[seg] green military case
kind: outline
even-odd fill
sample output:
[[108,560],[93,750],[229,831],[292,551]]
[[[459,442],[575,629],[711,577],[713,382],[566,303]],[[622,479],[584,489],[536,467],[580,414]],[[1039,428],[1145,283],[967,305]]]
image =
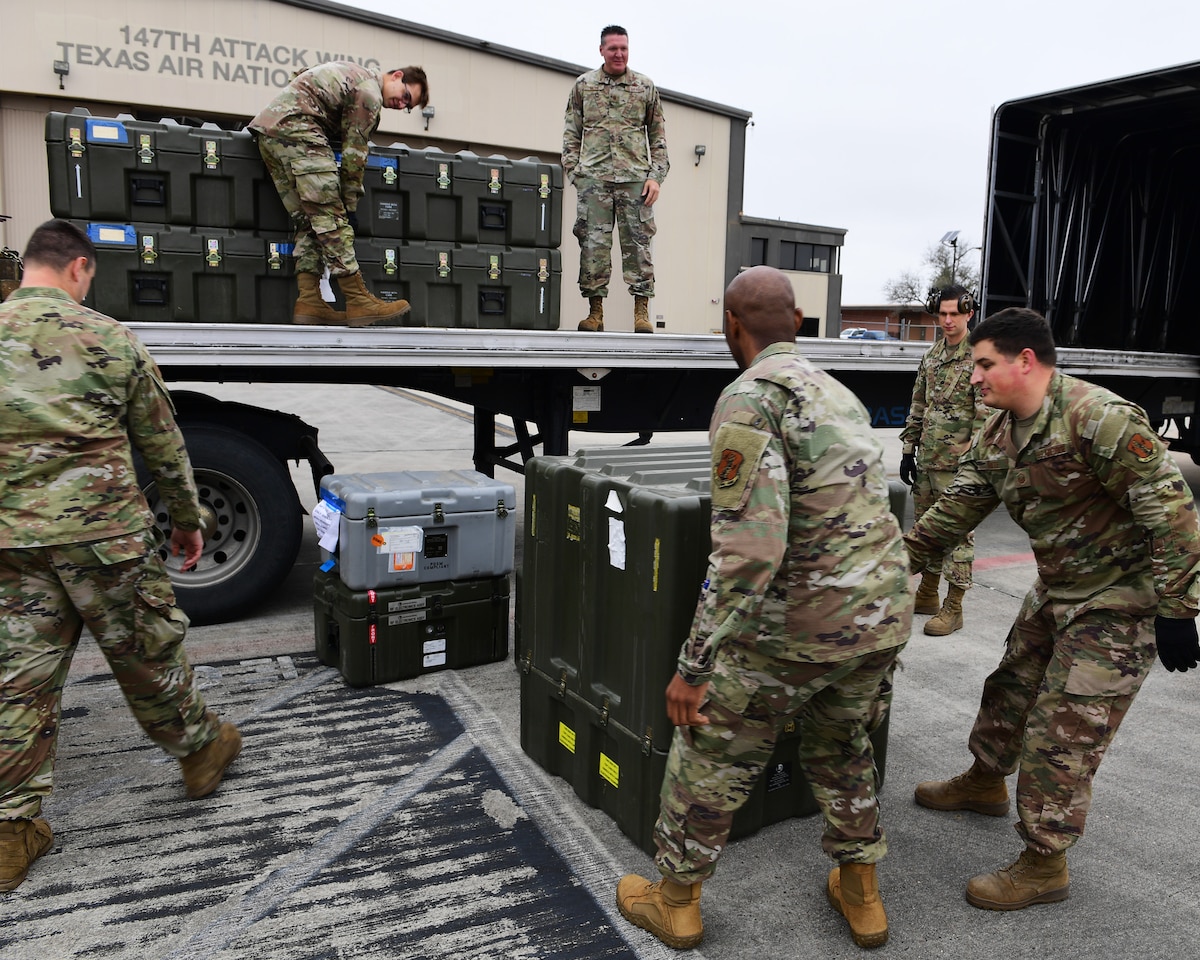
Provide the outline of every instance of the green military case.
[[191,228],[164,224],[77,222],[97,248],[97,274],[86,304],[121,321],[189,321],[194,322],[291,323],[295,289],[292,243],[283,234],[272,236],[214,227]]
[[[555,249],[529,248],[363,238],[356,241],[355,250],[367,286],[376,297],[388,301],[406,299],[413,307],[403,320],[404,325],[496,329],[557,329],[561,281],[561,253]],[[341,292],[335,290],[339,308],[343,303]]]
[[574,787],[582,775],[583,757],[579,751],[579,719],[575,713],[579,698],[567,691],[567,675],[551,676],[526,662],[520,671],[520,741],[524,752],[544,770],[565,780]]
[[45,125],[51,213],[64,219],[172,224],[287,233],[291,222],[263,163],[250,131],[226,131],[209,122],[193,128],[166,118],[158,122],[140,121],[126,114],[113,118],[93,117],[83,107],[69,113],[49,112]]
[[[523,750],[545,769],[568,780],[582,800],[608,813],[628,837],[649,853],[653,851],[652,828],[658,812],[660,785],[674,729],[666,718],[664,692],[692,622],[711,547],[708,487],[711,463],[707,445],[675,448],[632,447],[583,449],[574,457],[535,457],[526,464],[526,519],[517,608],[519,644],[515,654],[522,673],[521,736]],[[797,754],[800,733],[793,724],[782,733],[762,778],[735,818],[731,835],[736,838],[783,819],[819,812],[813,793],[799,770]],[[887,718],[872,734],[879,782],[886,768]],[[902,509],[907,487],[889,488],[892,510]]]
[[372,146],[364,177],[364,194],[357,211],[359,235],[368,237],[557,249],[561,241],[563,175],[561,166],[532,157],[514,160],[501,156],[480,157],[469,151],[448,154],[432,148],[418,149],[401,144]]
[[315,652],[322,663],[336,667],[350,686],[367,686],[411,678],[428,672],[472,666],[502,660],[508,655],[509,621],[509,577],[501,576],[370,590],[352,590],[334,573],[319,570],[314,578]]

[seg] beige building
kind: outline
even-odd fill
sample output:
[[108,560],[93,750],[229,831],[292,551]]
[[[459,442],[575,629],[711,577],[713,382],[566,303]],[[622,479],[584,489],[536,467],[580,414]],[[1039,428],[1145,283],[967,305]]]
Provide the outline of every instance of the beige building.
[[[153,122],[166,116],[191,125],[210,120],[232,129],[245,124],[297,70],[329,59],[350,59],[385,70],[411,64],[422,64],[430,77],[432,112],[384,111],[375,142],[518,158],[535,155],[556,162],[561,148],[563,110],[574,77],[600,64],[572,64],[320,0],[190,0],[186,3],[134,0],[104,4],[89,0],[40,0],[36,3],[6,4],[4,22],[9,42],[0,61],[0,215],[0,242],[19,251],[34,226],[50,217],[44,142],[45,114],[82,106],[98,117],[127,114]],[[663,90],[672,168],[655,211],[660,225],[654,251],[657,280],[651,315],[663,332],[703,333],[720,331],[723,288],[738,269],[763,261],[792,270],[804,315],[820,319],[807,334],[836,336],[841,281],[836,266],[842,231],[796,224],[778,225],[797,232],[793,247],[814,231],[834,255],[803,262],[749,259],[751,246],[741,209],[748,112]],[[578,247],[570,228],[574,220],[575,193],[568,184],[563,191],[562,268],[562,327],[572,329],[587,307],[578,294]],[[618,257],[608,306],[609,330],[632,329],[632,299],[625,296]]]

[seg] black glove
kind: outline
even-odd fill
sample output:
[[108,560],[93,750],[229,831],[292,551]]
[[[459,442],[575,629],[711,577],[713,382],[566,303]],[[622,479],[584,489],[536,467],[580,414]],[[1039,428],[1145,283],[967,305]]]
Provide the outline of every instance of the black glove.
[[1200,661],[1200,641],[1197,630],[1196,620],[1192,618],[1184,619],[1170,618],[1159,615],[1155,619],[1155,629],[1159,660],[1168,671],[1184,672],[1197,666]]
[[910,486],[914,485],[917,475],[917,469],[915,459],[915,454],[909,453],[902,455],[900,467],[900,477],[903,482]]
[[352,229],[357,233],[358,231],[358,220],[356,211],[347,211],[347,218]]

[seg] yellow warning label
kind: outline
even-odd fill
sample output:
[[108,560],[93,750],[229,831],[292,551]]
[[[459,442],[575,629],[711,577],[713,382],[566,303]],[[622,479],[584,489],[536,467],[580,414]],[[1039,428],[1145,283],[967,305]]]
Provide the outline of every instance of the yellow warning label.
[[619,765],[602,752],[599,759],[599,772],[602,778],[610,783],[615,787],[619,787]]
[[659,586],[660,556],[661,558],[661,542],[660,538],[655,538],[653,552],[653,567],[652,592],[658,592]]
[[578,542],[581,540],[581,511],[579,505],[567,504],[566,536],[566,540]]
[[559,727],[559,740],[560,744],[573,754],[575,753],[576,737],[576,733],[571,728],[560,722]]

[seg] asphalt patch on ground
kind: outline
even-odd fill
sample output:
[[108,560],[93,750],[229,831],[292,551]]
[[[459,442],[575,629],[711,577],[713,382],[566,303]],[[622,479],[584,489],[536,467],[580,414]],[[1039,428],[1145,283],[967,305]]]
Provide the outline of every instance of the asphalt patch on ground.
[[563,847],[586,840],[548,804],[539,811],[538,785],[480,724],[465,687],[449,673],[442,675],[448,695],[383,687],[355,689],[310,656],[293,656],[196,668],[210,705],[244,731],[244,750],[217,793],[199,802],[185,799],[178,767],[140,732],[111,676],[91,677],[71,683],[65,692],[55,792],[42,810],[56,832],[53,851],[34,865],[24,885],[1,900],[0,958],[340,958],[349,957],[604,958],[660,955],[636,933],[628,942],[610,903],[612,881],[589,882],[588,871],[611,878],[613,866],[591,852]]

